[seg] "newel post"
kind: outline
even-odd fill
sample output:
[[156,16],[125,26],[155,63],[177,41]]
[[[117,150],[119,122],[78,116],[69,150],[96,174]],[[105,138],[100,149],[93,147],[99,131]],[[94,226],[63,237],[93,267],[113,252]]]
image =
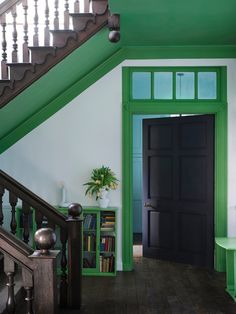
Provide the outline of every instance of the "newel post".
[[48,313],[53,314],[57,313],[58,307],[57,279],[56,270],[56,261],[59,251],[49,250],[56,244],[56,236],[54,232],[51,228],[43,228],[36,231],[34,238],[37,249],[30,257],[33,261],[35,266],[34,275],[34,303],[35,313]]
[[70,308],[79,309],[81,306],[81,290],[82,260],[82,222],[83,220],[81,216],[82,210],[82,206],[76,203],[69,204],[68,213],[68,217],[67,221],[68,225],[68,305]]

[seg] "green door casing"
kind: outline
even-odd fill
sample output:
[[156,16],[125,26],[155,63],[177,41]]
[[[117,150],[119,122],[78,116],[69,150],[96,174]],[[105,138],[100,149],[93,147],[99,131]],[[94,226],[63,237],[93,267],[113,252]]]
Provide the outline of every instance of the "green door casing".
[[[227,236],[227,92],[227,72],[226,67],[174,67],[170,68],[158,67],[124,67],[122,75],[123,85],[122,95],[123,99],[122,114],[122,135],[123,139],[122,160],[123,181],[122,190],[122,247],[123,271],[129,271],[133,269],[133,254],[132,250],[133,236],[133,227],[132,194],[133,184],[132,180],[133,176],[132,160],[133,146],[132,148],[133,126],[133,115],[168,114],[213,114],[215,118],[215,180],[214,193],[215,197],[214,202],[214,232],[216,237],[222,237]],[[213,100],[208,100],[192,99],[184,100],[175,98],[170,100],[144,99],[131,99],[132,87],[131,83],[132,73],[136,71],[158,71],[194,71],[217,71],[217,97]],[[214,256],[214,268],[219,271],[225,271],[225,255],[223,250],[217,247]],[[177,91],[174,91],[175,96]],[[153,94],[153,87],[151,93]]]

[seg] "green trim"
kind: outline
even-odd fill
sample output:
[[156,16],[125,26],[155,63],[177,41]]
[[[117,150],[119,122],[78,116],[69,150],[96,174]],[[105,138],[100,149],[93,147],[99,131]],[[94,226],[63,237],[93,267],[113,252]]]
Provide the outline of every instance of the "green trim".
[[229,45],[215,46],[211,46],[152,46],[128,46],[124,47],[125,51],[126,59],[184,59],[182,58],[190,59],[195,58],[199,59],[208,58],[236,58],[236,45]]
[[42,123],[80,94],[90,86],[111,70],[121,62],[124,58],[122,48],[116,52],[109,58],[94,69],[88,74],[79,80],[67,89],[60,94],[60,95],[53,99],[45,106],[40,110],[31,116],[26,120],[7,135],[0,140],[0,154],[11,146],[24,136]]
[[[1,126],[0,153],[2,153],[19,140],[50,117],[87,88],[123,61],[127,59],[174,59],[178,58],[182,59],[195,58],[236,58],[236,46],[231,45],[227,46],[161,46],[163,47],[151,46],[142,47],[136,46],[127,46],[123,47],[111,45],[103,42],[107,36],[106,29],[102,31],[76,51],[74,52],[54,68],[24,91],[14,99],[5,107],[1,109]],[[105,45],[107,50],[104,53],[103,63],[98,63],[93,69],[89,69],[89,66],[86,61],[83,67],[84,74],[78,77],[77,60],[81,59],[83,60],[89,49],[93,49],[93,45]],[[68,79],[64,80],[67,84],[62,84],[63,80],[59,78],[64,76],[64,71],[67,71],[65,77]],[[41,91],[48,87],[49,92],[42,95]],[[69,85],[69,79],[74,82]],[[69,72],[74,75],[69,76]]]
[[[123,199],[122,222],[122,232],[123,246],[122,250],[123,256],[123,270],[128,271],[133,269],[133,265],[132,244],[133,236],[132,232],[133,228],[132,195],[132,173],[133,169],[132,160],[132,153],[133,149],[132,144],[133,115],[138,114],[142,115],[157,114],[169,114],[174,113],[178,114],[182,113],[189,114],[215,114],[215,237],[220,237],[227,236],[227,78],[227,74],[226,67],[219,67],[220,79],[221,84],[218,84],[219,93],[221,94],[220,101],[211,102],[191,101],[185,102],[175,101],[163,103],[151,101],[134,102],[129,101],[130,81],[130,73],[134,68],[125,67],[123,70],[123,88],[122,92],[123,96],[123,153],[123,170],[123,186],[122,195]],[[222,272],[225,268],[225,256],[220,248],[215,250],[215,269]]]

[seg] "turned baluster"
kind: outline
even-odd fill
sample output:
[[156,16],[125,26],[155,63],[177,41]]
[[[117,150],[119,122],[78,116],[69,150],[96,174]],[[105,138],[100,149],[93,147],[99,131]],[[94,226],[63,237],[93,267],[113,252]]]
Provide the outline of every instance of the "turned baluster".
[[16,196],[11,192],[9,192],[9,202],[11,206],[12,210],[10,211],[12,212],[10,225],[11,229],[11,233],[13,233],[15,235],[17,227],[16,219],[15,215],[16,211],[17,200],[18,200]]
[[1,71],[2,79],[8,79],[8,75],[7,58],[7,51],[6,53],[7,48],[6,33],[6,16],[7,15],[3,14],[1,16],[2,35],[2,56],[1,67]]
[[49,9],[48,0],[45,0],[45,21],[44,38],[44,44],[45,46],[49,46],[50,42],[50,38],[49,25]]
[[36,210],[35,213],[35,220],[37,228],[38,229],[40,229],[42,226],[43,219],[43,215],[40,211]]
[[59,30],[59,17],[58,4],[58,0],[55,0],[55,11],[54,16],[55,14],[54,21],[54,30]]
[[76,0],[74,4],[74,13],[80,13],[80,1],[78,0]]
[[3,211],[3,199],[4,191],[5,191],[3,186],[1,184],[0,186],[0,226],[2,226],[4,218]]
[[90,0],[84,0],[84,13],[89,13],[90,7]]
[[8,288],[8,296],[6,304],[6,307],[7,313],[12,314],[14,314],[16,309],[16,304],[14,294],[14,288],[15,284],[14,283],[15,267],[15,263],[14,262],[8,255],[4,254],[4,271],[7,277],[8,283],[6,284]]
[[34,0],[35,4],[34,5],[35,9],[34,22],[34,29],[33,42],[33,46],[39,46],[39,39],[38,30],[39,32],[38,25],[39,18],[38,13],[38,0]]
[[13,45],[12,58],[12,62],[18,62],[18,51],[17,36],[16,19],[17,15],[16,10],[16,6],[13,6],[11,10],[13,21],[13,34],[12,32],[13,38]]
[[24,39],[23,46],[23,62],[29,62],[29,58],[28,41],[28,19],[27,21],[28,15],[28,0],[23,0],[22,3],[24,14],[24,27],[23,25],[24,34],[23,41]]
[[64,17],[64,28],[65,30],[69,29],[69,5],[68,0],[65,0],[65,4]]
[[62,307],[66,307],[67,305],[67,291],[68,287],[67,282],[67,262],[66,249],[66,245],[68,237],[67,231],[65,229],[61,228],[60,231],[61,250],[61,271],[60,294],[60,306]]
[[23,240],[27,245],[29,241],[29,221],[30,209],[30,205],[24,201],[22,203],[23,222]]
[[25,299],[26,303],[26,314],[33,314],[33,274],[28,270],[24,268],[22,270],[22,276],[23,286],[26,291],[26,295]]

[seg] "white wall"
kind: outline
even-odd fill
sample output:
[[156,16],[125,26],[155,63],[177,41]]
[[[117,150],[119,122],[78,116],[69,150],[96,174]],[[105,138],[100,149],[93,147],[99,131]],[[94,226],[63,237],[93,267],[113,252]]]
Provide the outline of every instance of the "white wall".
[[59,187],[61,180],[65,183],[68,193],[68,201],[79,202],[84,205],[94,205],[95,201],[84,196],[85,189],[82,184],[88,180],[92,168],[107,165],[111,167],[121,181],[118,190],[110,192],[111,205],[119,207],[118,232],[118,268],[122,268],[121,249],[121,223],[122,153],[122,66],[228,66],[228,134],[228,170],[228,232],[230,236],[236,236],[236,195],[235,191],[236,181],[236,142],[233,137],[236,132],[236,59],[216,60],[147,60],[125,61],[85,91],[68,105],[26,136],[0,156],[0,168],[8,173],[52,204],[58,204],[60,200]]

